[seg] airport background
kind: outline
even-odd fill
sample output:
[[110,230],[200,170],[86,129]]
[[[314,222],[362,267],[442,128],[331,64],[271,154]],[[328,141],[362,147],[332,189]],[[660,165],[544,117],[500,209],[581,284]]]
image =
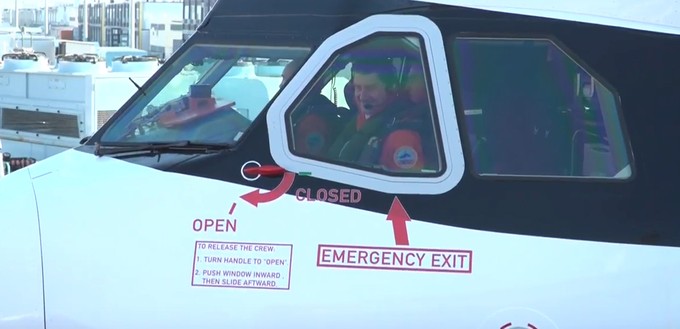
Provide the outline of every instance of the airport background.
[[[104,47],[130,47],[147,51],[149,55],[167,58],[191,35],[217,0],[0,0],[0,11],[2,15],[1,29],[6,32],[22,28],[35,34],[49,35],[59,39],[92,42]],[[45,19],[45,8],[47,8],[47,23]]]
[[[78,146],[80,141],[101,127],[137,89],[129,80],[142,84],[190,37],[217,0],[0,0],[0,128],[0,177],[67,149]],[[104,61],[93,66],[82,65],[80,56],[99,56]],[[43,54],[46,58],[29,60],[35,54]],[[47,84],[45,79],[59,81],[59,85]]]

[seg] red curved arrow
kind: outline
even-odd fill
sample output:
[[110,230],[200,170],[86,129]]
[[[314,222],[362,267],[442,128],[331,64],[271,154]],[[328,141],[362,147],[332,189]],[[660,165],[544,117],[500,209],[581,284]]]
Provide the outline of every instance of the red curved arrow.
[[393,200],[392,204],[387,215],[387,220],[392,222],[395,240],[396,245],[409,245],[408,233],[406,223],[408,221],[410,221],[410,217],[401,203],[399,199],[395,196]]
[[290,189],[294,182],[295,174],[290,172],[285,172],[282,180],[279,185],[272,190],[268,192],[263,193],[259,193],[260,189],[257,189],[241,196],[242,199],[256,207],[257,207],[259,203],[264,203],[273,201],[280,197],[284,194]]

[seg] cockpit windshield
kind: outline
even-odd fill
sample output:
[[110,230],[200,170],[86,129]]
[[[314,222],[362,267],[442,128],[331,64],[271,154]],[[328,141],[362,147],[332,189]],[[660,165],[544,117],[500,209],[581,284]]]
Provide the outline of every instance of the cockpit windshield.
[[277,93],[281,83],[283,70],[292,59],[304,58],[310,49],[298,48],[220,45],[197,44],[190,47],[173,62],[166,64],[170,66],[154,81],[144,88],[132,105],[110,125],[101,138],[101,144],[158,143],[169,143],[177,141],[189,141],[193,143],[202,143],[233,144],[237,141]]

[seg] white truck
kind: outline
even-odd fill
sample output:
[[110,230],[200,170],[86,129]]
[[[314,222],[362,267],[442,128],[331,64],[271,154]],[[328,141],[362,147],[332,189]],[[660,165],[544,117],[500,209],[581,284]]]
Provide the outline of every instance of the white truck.
[[82,139],[92,134],[105,122],[138,90],[138,86],[143,84],[153,75],[160,64],[158,58],[147,56],[122,56],[112,61],[112,65],[108,67],[104,58],[98,54],[73,54],[57,56],[57,65],[52,66],[45,54],[25,48],[17,48],[1,57],[3,64],[0,70],[0,138],[4,143],[4,152],[9,152],[14,160],[18,155],[29,160],[10,162],[20,168],[22,163],[30,164],[79,145]]

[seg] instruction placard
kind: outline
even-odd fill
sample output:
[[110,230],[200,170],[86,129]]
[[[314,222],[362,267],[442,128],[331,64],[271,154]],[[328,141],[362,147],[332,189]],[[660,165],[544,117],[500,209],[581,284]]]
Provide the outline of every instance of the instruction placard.
[[199,241],[195,242],[194,263],[192,273],[192,286],[224,287],[237,288],[266,289],[288,290],[290,286],[291,263],[292,257],[292,244],[286,244],[224,242]]

